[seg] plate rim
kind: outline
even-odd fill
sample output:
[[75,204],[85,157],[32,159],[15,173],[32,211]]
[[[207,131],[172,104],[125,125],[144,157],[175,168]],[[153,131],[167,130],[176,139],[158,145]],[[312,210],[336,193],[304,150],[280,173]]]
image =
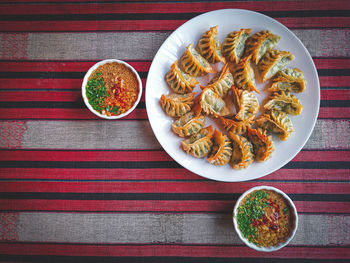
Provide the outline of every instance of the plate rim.
[[[192,18],[184,23],[173,31],[166,39],[159,48],[152,61],[147,77],[145,94],[146,110],[149,122],[152,130],[157,140],[165,152],[177,163],[182,167],[186,169],[192,173],[202,177],[208,179],[221,182],[241,182],[258,179],[268,175],[280,169],[292,160],[302,149],[305,145],[309,139],[315,127],[317,120],[320,108],[320,84],[318,72],[314,62],[308,50],[299,38],[289,29],[284,25],[278,21],[268,16],[261,13],[245,9],[229,9],[220,9],[207,12],[201,14]],[[276,23],[280,26],[295,38],[303,48],[308,58],[311,62],[312,66],[312,70],[316,77],[317,91],[317,101],[316,110],[314,115],[312,121],[311,129],[309,133],[304,139],[300,145],[296,150],[294,154],[291,154],[290,158],[281,163],[275,168],[268,172],[256,177],[239,180],[232,180],[218,179],[211,176],[202,175],[195,172],[190,169],[183,164],[179,163],[173,155],[173,153],[164,147],[155,130],[155,126],[152,122],[149,112],[149,104],[148,93],[149,95],[148,87],[150,86],[149,81],[150,73],[155,66],[154,61],[160,56],[160,52],[165,45],[169,42],[173,35],[174,35],[184,27],[195,19],[215,13],[224,12],[231,12],[241,12],[246,13],[252,15],[260,16],[271,21],[271,22]]]

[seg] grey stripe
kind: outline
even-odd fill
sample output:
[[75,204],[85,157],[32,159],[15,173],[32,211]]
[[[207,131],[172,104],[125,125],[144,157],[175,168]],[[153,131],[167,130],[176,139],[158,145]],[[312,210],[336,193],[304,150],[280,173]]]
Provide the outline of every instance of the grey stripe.
[[100,60],[110,58],[115,58],[127,60],[138,59],[152,59],[160,46],[170,33],[156,33],[150,32],[148,33],[30,33],[28,37],[28,59],[72,59],[77,60],[81,59],[88,60]]
[[[57,121],[27,121],[27,131],[23,134],[22,144],[22,148],[63,149],[157,149],[161,148],[154,135],[151,129],[148,121]],[[315,128],[310,138],[304,148],[307,149],[350,149],[350,138],[349,134],[350,128],[350,120],[318,120]],[[6,141],[0,140],[0,147],[9,147]]]
[[[135,59],[149,60],[153,58],[160,46],[171,32],[146,32],[128,33],[118,32],[116,33],[29,33],[27,38],[18,41],[26,41],[27,55],[28,59],[61,60],[100,60],[108,58],[116,58],[128,60]],[[350,49],[344,47],[350,42],[350,30],[345,29],[329,30],[298,29],[293,31],[306,46],[312,56],[350,56]],[[8,34],[2,33],[0,36],[0,46],[5,50],[11,50],[13,43],[7,39],[12,39],[11,35],[15,36],[15,34]]]
[[154,136],[148,121],[28,121],[27,124],[28,129],[23,138],[22,145],[23,148],[44,148],[51,149],[55,148],[70,149],[160,149],[161,147]]
[[[234,230],[230,214],[145,214],[129,213],[125,214],[63,213],[20,213],[18,232],[19,241],[48,242],[66,242],[99,243],[186,243],[231,244],[242,244]],[[292,242],[295,245],[350,245],[350,216],[332,215],[304,215],[299,215],[299,228]]]
[[292,30],[296,35],[303,43],[306,47],[311,55],[312,56],[332,56],[339,57],[343,56],[347,57],[350,56],[350,49],[346,47],[350,44],[350,30],[337,30],[331,29],[333,30]]

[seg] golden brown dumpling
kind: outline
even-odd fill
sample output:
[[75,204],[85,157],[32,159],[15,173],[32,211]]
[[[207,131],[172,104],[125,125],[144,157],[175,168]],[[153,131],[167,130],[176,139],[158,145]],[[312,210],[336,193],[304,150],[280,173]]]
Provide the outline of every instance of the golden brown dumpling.
[[211,28],[202,35],[196,47],[198,51],[205,59],[211,63],[216,63],[225,61],[221,53],[221,47],[218,38],[217,26]]
[[181,94],[189,93],[192,92],[193,88],[199,83],[196,79],[185,73],[181,71],[179,67],[177,65],[177,61],[175,61],[171,66],[170,70],[166,73],[165,79],[170,88],[176,93]]
[[293,125],[290,119],[286,113],[281,111],[271,111],[270,114],[264,114],[259,117],[256,121],[256,124],[260,127],[273,133],[278,134],[281,140],[286,140],[291,134],[294,130]]
[[221,97],[224,97],[233,84],[233,77],[229,70],[229,68],[227,64],[223,67],[223,68],[205,87],[201,86],[201,89],[207,88],[211,89]]
[[254,72],[250,64],[250,57],[246,57],[246,58],[241,59],[239,63],[234,65],[233,64],[232,70],[235,83],[238,88],[250,91],[254,91],[258,93],[260,93],[260,91],[256,88]]
[[162,95],[160,99],[160,104],[162,108],[167,115],[171,117],[179,117],[185,114],[191,110],[191,106],[193,105],[194,101],[194,97],[195,93],[188,93],[183,95],[177,94],[171,94],[166,96]]
[[229,136],[232,141],[233,147],[233,151],[230,163],[230,166],[235,169],[239,169],[246,168],[254,161],[253,147],[251,143],[244,137],[231,132],[229,132]]
[[248,138],[251,142],[253,144],[255,159],[260,162],[268,160],[271,157],[274,150],[274,146],[271,137],[266,135],[266,132],[259,128],[258,129],[254,129],[248,128]]
[[191,155],[194,157],[198,158],[202,158],[208,155],[213,145],[212,138],[213,130],[212,126],[208,126],[208,127],[201,129],[198,133],[193,135],[189,138],[181,142],[181,146],[186,153]]
[[232,86],[233,96],[233,100],[237,113],[235,117],[239,120],[245,120],[252,119],[256,116],[255,115],[259,110],[259,103],[257,98],[254,93],[250,92],[246,90],[238,90],[237,88],[233,87]]
[[172,131],[181,137],[190,136],[199,132],[203,127],[205,123],[205,116],[200,113],[202,112],[198,111],[192,110],[181,117],[172,124]]
[[208,162],[218,166],[221,166],[226,164],[230,161],[232,153],[232,148],[231,143],[227,136],[223,134],[215,129],[213,136],[214,144],[211,155],[207,158]]
[[258,69],[262,78],[263,83],[271,78],[279,71],[290,62],[294,59],[294,57],[289,51],[271,50],[267,52],[266,52],[262,59],[260,60],[258,65]]
[[243,56],[245,47],[245,43],[251,32],[251,29],[242,29],[239,31],[234,31],[228,34],[224,40],[224,41],[222,45],[222,52],[227,61],[238,63],[241,57]]
[[263,107],[267,110],[273,110],[282,111],[292,115],[298,115],[301,113],[303,108],[299,101],[299,99],[293,95],[286,93],[283,91],[279,92],[276,92],[270,96],[269,101]]
[[229,110],[226,105],[225,101],[216,93],[211,89],[210,88],[206,88],[202,90],[199,101],[200,105],[201,105],[202,111],[208,115],[212,115],[215,117],[220,116],[224,116],[230,114]]
[[224,117],[220,116],[218,117],[222,125],[226,131],[235,133],[236,134],[245,134],[248,126],[249,127],[250,127],[253,121],[250,119],[245,120],[241,121],[234,118],[233,116],[229,117]]
[[296,92],[304,92],[306,86],[306,82],[308,82],[304,79],[304,75],[302,71],[297,68],[287,68],[278,72],[272,80],[272,84],[268,91],[277,92],[275,91]]
[[248,38],[245,44],[245,55],[243,56],[252,56],[252,61],[256,64],[257,64],[266,52],[272,49],[276,46],[280,39],[280,36],[274,34],[270,31],[268,30],[265,30],[258,32]]
[[215,72],[213,68],[211,66],[208,61],[207,61],[194,49],[192,44],[188,45],[184,53],[180,59],[179,63],[182,69],[187,73],[192,76],[197,77],[201,76],[206,75],[209,73],[213,73]]

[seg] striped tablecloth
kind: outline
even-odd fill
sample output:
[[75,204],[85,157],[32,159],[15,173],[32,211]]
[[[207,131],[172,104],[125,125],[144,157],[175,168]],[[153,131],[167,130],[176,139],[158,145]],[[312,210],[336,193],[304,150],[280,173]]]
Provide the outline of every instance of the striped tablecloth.
[[[350,104],[350,2],[346,0],[318,1],[215,1],[195,2],[171,1],[155,2],[127,1],[110,3],[80,0],[53,1],[49,0],[2,0],[0,6],[0,174],[0,262],[94,262],[252,262],[274,262],[282,260],[286,262],[320,262],[332,260],[350,261],[350,136],[349,132]],[[257,180],[239,183],[224,183],[207,180],[182,168],[165,153],[155,138],[147,118],[144,95],[136,111],[119,121],[108,121],[96,118],[83,104],[80,87],[85,71],[97,61],[108,58],[119,58],[127,61],[139,71],[144,85],[153,56],[171,32],[186,21],[204,12],[224,8],[241,8],[260,12],[276,19],[288,27],[300,38],[311,54],[317,67],[321,85],[321,106],[315,130],[302,151],[289,163],[278,171]],[[247,189],[263,184],[277,187],[286,192],[295,202],[300,218],[299,229],[290,245],[274,253],[259,253],[243,245],[234,231],[231,222],[232,209],[238,196]]]

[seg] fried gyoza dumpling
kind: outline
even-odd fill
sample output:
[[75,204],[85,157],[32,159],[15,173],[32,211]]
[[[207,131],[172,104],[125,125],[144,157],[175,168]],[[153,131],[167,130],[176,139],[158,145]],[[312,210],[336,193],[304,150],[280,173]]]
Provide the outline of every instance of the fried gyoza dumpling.
[[233,84],[233,77],[229,70],[229,68],[227,64],[223,67],[223,68],[205,87],[201,86],[201,89],[207,88],[211,89],[221,97],[224,97]]
[[208,115],[213,115],[214,117],[227,115],[230,113],[229,110],[226,105],[225,101],[216,93],[211,89],[209,88],[205,88],[201,93],[199,102],[201,106],[203,112],[207,114]]
[[271,157],[274,150],[274,146],[270,136],[266,136],[266,132],[259,128],[255,129],[248,128],[248,138],[251,142],[253,144],[255,159],[260,162],[268,160]]
[[256,121],[256,124],[260,127],[273,133],[278,134],[280,139],[282,140],[286,140],[291,134],[294,130],[293,125],[290,119],[286,113],[281,111],[271,111],[270,114],[264,114],[259,117]]
[[199,132],[203,127],[205,123],[205,116],[201,114],[200,107],[199,110],[194,109],[181,117],[172,124],[172,128],[173,132],[177,134],[181,137],[190,136]]
[[242,121],[238,120],[231,116],[232,117],[223,117],[219,116],[218,118],[226,131],[235,133],[236,134],[242,134],[246,133],[247,127],[250,127],[253,121],[250,119],[244,120]]
[[181,142],[181,145],[183,149],[186,153],[191,155],[194,157],[198,158],[202,158],[208,155],[213,145],[212,138],[213,130],[212,126],[208,126],[208,127],[201,129],[198,133],[193,135],[189,138]]
[[234,65],[233,64],[232,70],[235,83],[238,88],[250,91],[254,91],[258,93],[260,93],[260,91],[256,88],[254,72],[250,64],[250,57],[246,57],[246,58],[241,59],[239,63]]
[[224,59],[221,53],[221,47],[218,38],[217,26],[211,28],[202,35],[196,47],[198,51],[205,59],[211,63],[225,62],[224,61]]
[[304,78],[303,72],[300,69],[296,68],[286,68],[286,69],[279,71],[272,80],[272,84],[268,91],[272,91],[273,92],[277,91],[294,92],[304,92],[306,86],[306,82],[307,82]]
[[223,44],[222,45],[222,52],[227,61],[238,63],[240,59],[244,53],[245,45],[245,43],[251,32],[251,29],[242,29],[239,31],[234,31],[228,34],[224,40]]
[[199,83],[196,79],[185,73],[181,71],[179,67],[177,65],[177,61],[176,61],[171,65],[171,69],[166,73],[165,79],[170,88],[176,93],[181,94],[190,93],[195,86]]
[[271,78],[279,71],[290,62],[294,59],[294,57],[290,52],[286,51],[275,50],[271,50],[267,52],[266,52],[264,56],[261,59],[258,65],[258,69],[262,78],[263,83]]
[[271,31],[267,30],[263,30],[263,31],[258,32],[248,38],[245,44],[245,56],[252,56],[252,59],[255,64],[257,64],[266,52],[272,49],[276,46],[280,39],[280,36],[274,35]]
[[283,91],[279,92],[276,92],[270,96],[270,100],[263,106],[267,110],[273,110],[282,111],[292,115],[299,115],[302,111],[303,108],[299,101],[299,99],[293,95],[286,93]]
[[207,61],[194,49],[192,44],[191,44],[187,46],[187,47],[179,62],[181,67],[184,71],[192,76],[197,77],[205,75],[209,73],[213,73],[215,72],[211,66],[208,61]]
[[195,93],[188,93],[183,95],[177,94],[171,94],[166,96],[162,95],[160,99],[160,104],[162,108],[167,115],[171,117],[179,117],[185,114],[191,110],[191,106],[193,105],[194,101],[194,97]]
[[259,103],[257,98],[254,93],[250,92],[246,90],[238,90],[237,88],[233,87],[232,86],[233,96],[233,100],[237,113],[235,117],[239,120],[245,120],[252,119],[256,116],[255,115],[259,110]]
[[230,161],[232,153],[232,148],[231,143],[227,136],[223,134],[215,129],[213,136],[214,144],[211,155],[207,158],[207,161],[215,165],[221,166],[226,164]]
[[235,169],[240,169],[248,167],[254,160],[253,147],[251,143],[244,137],[230,132],[229,135],[230,139],[232,139],[233,149],[232,158],[231,156],[230,166]]

